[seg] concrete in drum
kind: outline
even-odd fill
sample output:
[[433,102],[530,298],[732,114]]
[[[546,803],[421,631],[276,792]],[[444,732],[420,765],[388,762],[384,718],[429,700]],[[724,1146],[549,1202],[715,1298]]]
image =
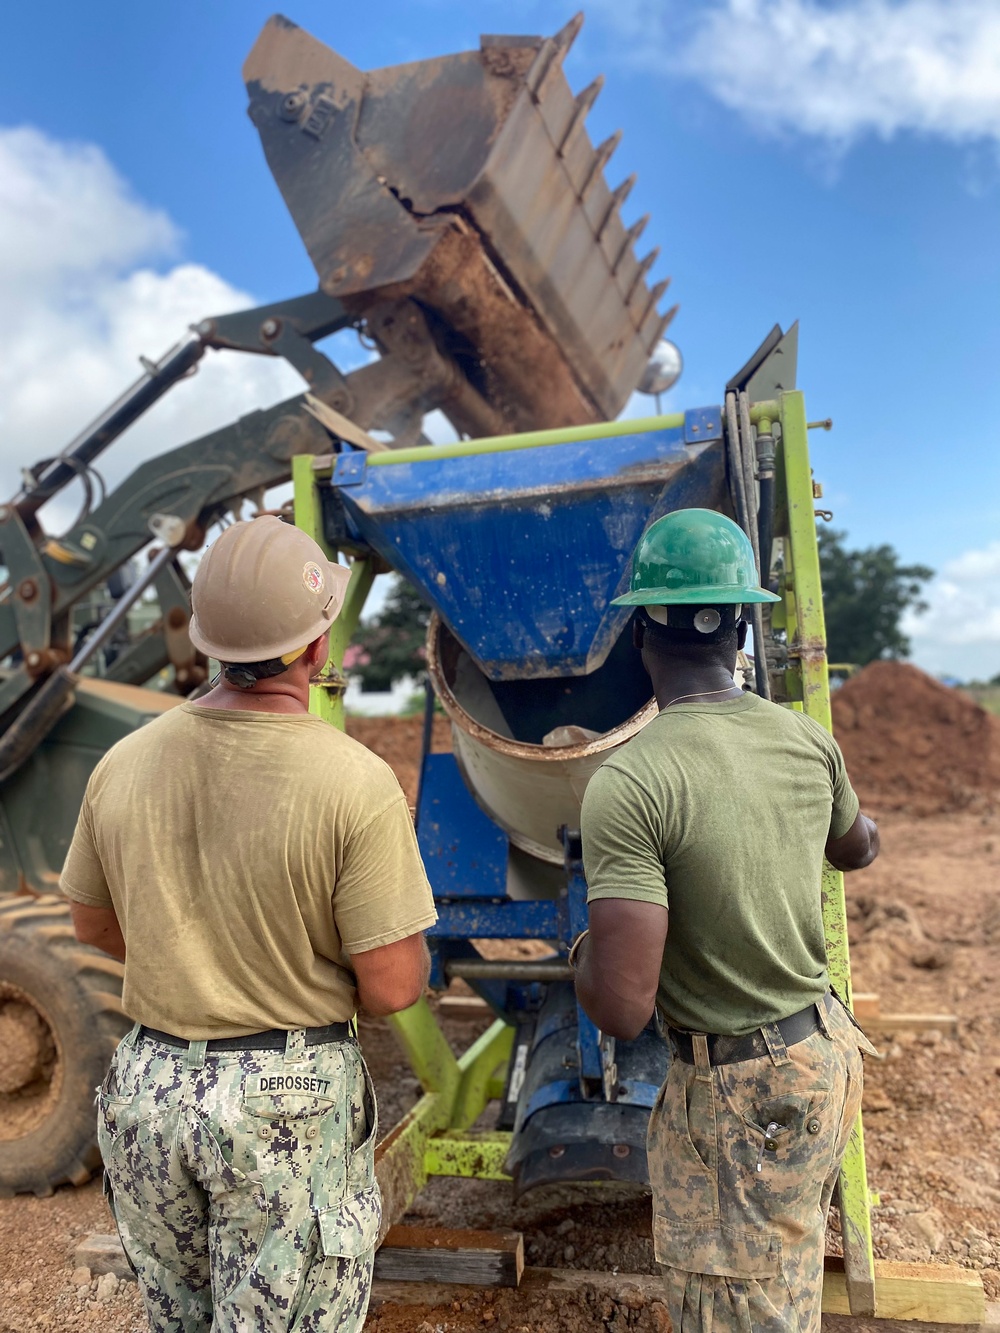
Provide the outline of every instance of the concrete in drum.
[[61,1067],[57,1044],[50,1021],[27,994],[10,984],[0,983],[0,1141],[17,1140],[37,1129],[51,1113],[60,1096]]

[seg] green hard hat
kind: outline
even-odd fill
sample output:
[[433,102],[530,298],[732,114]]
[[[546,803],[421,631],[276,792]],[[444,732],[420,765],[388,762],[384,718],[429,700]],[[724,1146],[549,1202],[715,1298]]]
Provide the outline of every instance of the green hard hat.
[[643,535],[633,555],[630,592],[612,600],[614,605],[701,605],[773,602],[781,599],[758,585],[753,550],[749,538],[737,524],[727,517],[712,510],[691,508],[674,511],[656,520]]

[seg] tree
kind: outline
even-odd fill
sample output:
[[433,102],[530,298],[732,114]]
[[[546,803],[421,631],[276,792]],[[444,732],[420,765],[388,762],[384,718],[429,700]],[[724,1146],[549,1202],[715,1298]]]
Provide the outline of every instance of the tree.
[[353,639],[349,661],[345,654],[345,666],[351,674],[359,678],[363,691],[389,691],[396,681],[408,675],[420,681],[426,673],[425,640],[430,611],[411,584],[399,576],[395,576],[382,610],[369,621],[361,624]]
[[829,657],[831,661],[864,664],[877,659],[907,657],[911,645],[899,626],[906,609],[921,611],[928,605],[922,598],[923,584],[933,576],[934,570],[922,565],[901,566],[896,550],[887,544],[851,551],[844,548],[845,533],[822,529],[818,535]]

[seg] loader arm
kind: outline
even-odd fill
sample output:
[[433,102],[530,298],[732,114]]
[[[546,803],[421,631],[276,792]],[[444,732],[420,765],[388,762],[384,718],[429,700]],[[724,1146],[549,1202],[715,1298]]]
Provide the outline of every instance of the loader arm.
[[[58,538],[45,533],[38,512],[77,477],[89,482],[93,461],[178,381],[194,371],[207,349],[230,350],[282,358],[299,372],[313,395],[366,430],[385,429],[395,446],[429,443],[422,434],[423,415],[437,407],[447,411],[471,434],[497,430],[501,420],[470,383],[444,345],[432,319],[412,300],[384,301],[364,318],[348,312],[339,299],[319,292],[205,320],[192,327],[192,335],[155,364],[144,361],[145,375],[59,455],[28,470],[23,491],[0,510],[0,551],[9,581],[0,594],[0,660],[17,653],[21,660],[0,686],[0,724],[6,729],[27,693],[70,658],[71,608],[165,528],[183,524],[182,549],[198,550],[210,525],[243,497],[289,480],[291,458],[298,453],[330,452],[331,438],[306,407],[305,394],[248,416],[141,465],[95,509],[88,505],[76,523]],[[157,583],[164,617],[162,627],[135,645],[113,673],[115,679],[141,684],[169,661],[184,659],[184,597],[176,595],[183,578],[176,565],[163,571]],[[313,344],[342,329],[365,326],[379,358],[346,374]],[[181,686],[197,683],[190,673]]]
[[[65,564],[47,551],[34,548],[36,575],[19,575],[15,589],[0,606],[0,654],[6,657],[20,650],[20,661],[0,687],[0,706],[5,734],[17,720],[19,705],[52,670],[38,670],[39,663],[58,671],[69,660],[70,614],[73,605],[150,541],[151,536],[182,529],[180,547],[193,550],[202,546],[207,528],[249,492],[265,489],[289,479],[292,455],[307,451],[330,451],[330,437],[305,408],[303,396],[255,413],[140,466],[95,510],[61,539],[60,546],[87,556]],[[21,607],[26,600],[30,611],[36,601],[44,601],[48,619],[45,650],[24,651]],[[0,525],[0,542],[6,556],[10,548],[9,529],[20,522],[15,508],[7,506],[7,520]],[[23,524],[17,536],[23,561],[28,550]],[[50,716],[35,740],[39,742],[58,718]]]

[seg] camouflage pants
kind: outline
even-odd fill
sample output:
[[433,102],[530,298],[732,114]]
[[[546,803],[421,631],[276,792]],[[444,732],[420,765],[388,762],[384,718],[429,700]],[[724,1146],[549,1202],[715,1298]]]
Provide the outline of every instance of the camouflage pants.
[[137,1027],[120,1044],[99,1097],[99,1140],[121,1241],[139,1279],[151,1328],[158,1333],[316,1333],[352,1333],[362,1327],[369,1299],[374,1250],[381,1218],[381,1202],[374,1176],[375,1106],[373,1089],[358,1047],[351,1041],[306,1048],[302,1031],[289,1032],[285,1051],[242,1051],[206,1055],[203,1042],[182,1050],[140,1036]]
[[[819,1333],[827,1215],[841,1160],[862,1099],[862,1050],[875,1051],[835,1001],[821,1010],[824,1029],[786,1049],[776,1026],[766,1028],[769,1056],[710,1067],[704,1038],[693,1037],[696,1065],[674,1059],[650,1119],[648,1154],[654,1201],[654,1249],[663,1271],[674,1333]],[[765,1148],[765,1132],[773,1122],[771,1148]]]

